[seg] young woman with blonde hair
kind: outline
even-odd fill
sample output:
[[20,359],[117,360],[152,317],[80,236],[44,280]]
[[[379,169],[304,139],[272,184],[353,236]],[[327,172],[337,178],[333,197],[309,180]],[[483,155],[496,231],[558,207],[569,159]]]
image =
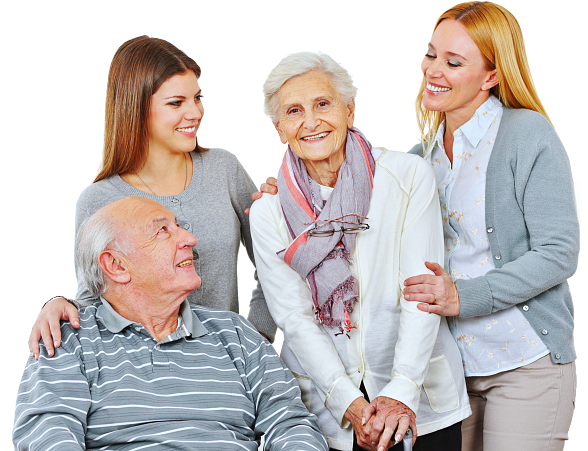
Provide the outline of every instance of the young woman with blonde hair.
[[462,425],[464,450],[563,450],[574,409],[575,387],[575,353],[573,341],[573,306],[567,280],[576,270],[579,247],[579,231],[570,166],[566,153],[535,91],[527,61],[521,30],[514,16],[503,7],[489,2],[471,2],[457,5],[444,13],[437,22],[422,65],[424,79],[416,103],[418,121],[424,140],[410,151],[431,163],[435,173],[443,218],[445,245],[445,272],[439,263],[426,263],[435,275],[419,275],[406,280],[405,299],[418,302],[421,310],[446,316],[452,333],[461,351],[473,414]]
[[[255,188],[250,178],[235,156],[222,149],[206,149],[198,145],[196,135],[203,116],[202,92],[198,83],[201,71],[195,61],[167,41],[142,36],[127,41],[117,50],[110,68],[107,91],[104,150],[102,167],[94,182],[81,193],[76,206],[76,233],[85,220],[103,206],[127,196],[140,196],[159,202],[174,213],[179,224],[198,238],[193,263],[202,279],[202,286],[188,297],[189,302],[220,309],[238,312],[237,279],[237,254],[242,241],[252,262],[253,254],[248,217],[244,212],[251,204],[251,194]],[[78,323],[77,309],[60,296],[42,310],[29,338],[29,349],[38,357],[41,336],[49,355],[53,355],[53,347],[60,344],[60,319],[69,320],[75,327]],[[261,333],[273,340],[276,329],[268,310],[259,284],[252,297],[249,318]],[[80,307],[97,300],[80,281],[75,303]]]

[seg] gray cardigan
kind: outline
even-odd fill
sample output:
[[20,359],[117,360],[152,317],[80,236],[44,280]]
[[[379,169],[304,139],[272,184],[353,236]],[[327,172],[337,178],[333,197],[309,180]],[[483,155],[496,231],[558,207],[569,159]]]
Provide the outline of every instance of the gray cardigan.
[[[487,170],[485,204],[486,227],[495,268],[484,275],[473,279],[456,281],[461,306],[460,317],[482,316],[516,305],[549,349],[554,362],[564,364],[576,359],[573,338],[573,304],[567,280],[576,271],[579,249],[579,229],[570,164],[564,148],[551,124],[540,114],[529,110],[504,108],[502,119]],[[417,144],[409,152],[423,157],[422,144]]]

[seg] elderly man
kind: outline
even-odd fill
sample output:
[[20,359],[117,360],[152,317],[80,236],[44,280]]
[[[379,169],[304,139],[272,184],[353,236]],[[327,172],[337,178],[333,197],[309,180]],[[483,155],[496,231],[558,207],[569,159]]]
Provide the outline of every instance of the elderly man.
[[248,322],[234,313],[189,306],[185,298],[201,284],[194,268],[192,251],[196,238],[178,226],[172,213],[160,204],[143,198],[124,198],[103,208],[91,217],[78,236],[76,247],[77,263],[88,287],[101,297],[99,302],[80,311],[80,327],[77,331],[67,323],[62,323],[63,343],[51,360],[42,349],[39,362],[30,357],[18,393],[13,439],[16,449],[69,450],[92,449],[256,450],[261,436],[265,433],[265,450],[327,450],[327,445],[318,428],[316,418],[305,409],[295,380],[268,342],[262,338]]

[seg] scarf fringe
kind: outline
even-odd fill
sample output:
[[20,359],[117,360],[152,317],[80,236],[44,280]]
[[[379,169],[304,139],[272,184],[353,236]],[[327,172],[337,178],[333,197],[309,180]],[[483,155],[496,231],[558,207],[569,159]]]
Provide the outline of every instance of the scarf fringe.
[[[348,295],[354,292],[355,284],[355,279],[351,276],[342,283],[339,284],[320,308],[316,308],[316,314],[318,321],[328,327],[339,327],[340,333],[344,333],[348,335],[348,331],[357,327],[351,326],[349,316],[353,312],[355,303],[358,299],[357,295],[349,297]],[[334,303],[342,303],[344,306],[345,317],[338,319],[332,317],[331,314]]]

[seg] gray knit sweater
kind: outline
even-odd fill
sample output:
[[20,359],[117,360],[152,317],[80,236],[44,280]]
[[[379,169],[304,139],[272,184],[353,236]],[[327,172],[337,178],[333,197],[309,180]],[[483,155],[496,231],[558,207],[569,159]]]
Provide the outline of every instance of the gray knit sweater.
[[[180,226],[196,236],[199,241],[194,248],[194,265],[202,280],[202,286],[187,297],[190,303],[213,308],[238,312],[237,267],[237,256],[241,242],[245,245],[249,258],[254,262],[250,232],[249,219],[244,210],[252,205],[251,195],[256,189],[252,181],[235,156],[223,149],[211,149],[202,153],[192,152],[193,174],[191,182],[184,192],[175,196],[155,196],[136,189],[116,175],[92,184],[81,193],[76,206],[76,235],[83,222],[97,210],[110,203],[128,196],[139,196],[157,201],[174,213]],[[261,287],[258,282],[257,288],[253,291],[248,318],[253,325],[273,341],[276,327],[267,308]],[[82,306],[91,304],[92,297],[78,276],[77,303]]]
[[[567,279],[573,275],[577,266],[579,250],[579,229],[570,164],[564,148],[551,124],[540,114],[529,110],[504,108],[502,119],[487,170],[485,198],[486,225],[495,268],[483,276],[467,280],[456,280],[461,306],[460,317],[482,316],[516,305],[549,349],[554,362],[564,364],[576,359],[573,338],[573,306]],[[423,156],[422,144],[418,144],[409,152]]]

